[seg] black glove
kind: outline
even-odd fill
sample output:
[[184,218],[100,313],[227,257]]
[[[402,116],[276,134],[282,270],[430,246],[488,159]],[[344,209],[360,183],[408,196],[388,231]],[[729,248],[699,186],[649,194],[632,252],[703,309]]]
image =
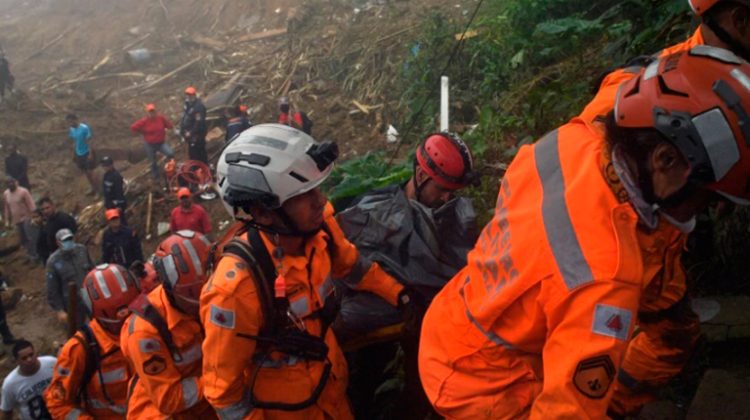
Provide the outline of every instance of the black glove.
[[397,307],[405,324],[404,329],[405,335],[420,335],[422,320],[426,309],[426,305],[425,300],[421,294],[415,289],[409,286],[405,286],[398,296],[398,303]]

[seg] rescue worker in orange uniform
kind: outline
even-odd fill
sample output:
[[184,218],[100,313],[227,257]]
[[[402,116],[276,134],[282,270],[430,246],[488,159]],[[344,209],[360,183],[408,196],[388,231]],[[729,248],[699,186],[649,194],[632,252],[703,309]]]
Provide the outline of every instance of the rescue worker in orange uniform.
[[[636,321],[643,326],[656,308],[671,299],[675,311],[685,310],[677,305],[685,291],[684,279],[668,276],[676,267],[663,265],[665,261],[677,262],[683,233],[691,229],[695,215],[718,194],[741,204],[749,204],[750,151],[750,66],[729,51],[703,46],[658,59],[620,89],[614,111],[608,115],[604,130],[592,127],[589,122],[578,118],[550,133],[533,146],[524,146],[511,164],[501,184],[494,218],[484,229],[465,266],[436,297],[425,315],[421,337],[419,368],[425,391],[439,413],[448,418],[604,418],[624,356],[637,361],[681,355],[663,350],[664,345],[685,339],[682,329],[672,330],[668,324],[640,332],[648,338],[639,346],[628,346]],[[657,369],[651,383],[664,382],[669,378]],[[668,273],[657,277],[659,269]]]
[[[689,39],[669,47],[653,55],[652,57],[663,57],[681,51],[686,51],[698,45],[707,45],[730,50],[743,59],[750,62],[750,0],[688,0],[690,7],[701,19],[701,24]],[[618,87],[622,82],[632,79],[649,60],[643,61],[642,57],[632,65],[613,71],[602,80],[598,91],[594,98],[584,109],[580,117],[587,121],[602,120],[613,108]]]
[[127,415],[128,419],[159,419],[167,417],[178,419],[215,418],[215,414],[204,398],[201,378],[202,360],[201,343],[203,339],[202,329],[198,320],[200,291],[208,276],[208,260],[211,244],[202,234],[191,231],[179,231],[162,242],[157,250],[153,263],[162,283],[147,295],[141,295],[131,306],[132,314],[122,329],[121,344],[123,351],[135,370],[135,375],[130,385],[131,390]]
[[[660,262],[656,256],[654,274],[651,284],[662,284],[663,293],[661,299],[651,301],[648,307],[642,307],[639,319],[639,329],[647,333],[636,335],[630,344],[616,382],[613,400],[613,411],[624,414],[635,415],[645,403],[654,399],[653,393],[665,380],[679,373],[691,355],[700,332],[697,318],[690,308],[689,300],[685,295],[685,271],[680,258],[688,238],[686,233],[676,238],[667,238],[674,244],[670,253]],[[750,60],[750,0],[688,0],[690,7],[701,19],[702,23],[688,40],[664,49],[652,57],[663,57],[702,45],[707,45],[731,50],[743,59]],[[591,122],[602,121],[614,107],[615,97],[620,84],[637,76],[641,67],[649,63],[645,60],[636,65],[614,71],[604,79],[597,94],[580,115],[583,120]],[[646,240],[650,242],[658,242],[662,240],[657,233]],[[682,338],[678,340],[662,340],[657,338],[663,335]],[[593,124],[603,130],[604,124]]]
[[222,197],[234,217],[241,211],[250,215],[245,233],[224,246],[224,255],[201,295],[201,319],[205,330],[203,380],[205,395],[221,418],[232,419],[345,419],[353,417],[345,394],[348,378],[346,361],[329,325],[335,316],[332,298],[334,281],[342,281],[350,287],[375,293],[400,310],[409,328],[416,328],[420,313],[417,296],[384,272],[380,266],[365,259],[344,236],[333,215],[333,209],[319,187],[332,170],[339,151],[334,143],[318,143],[301,131],[281,124],[261,124],[245,130],[222,152],[217,169]]
[[119,335],[121,327],[130,312],[128,306],[140,293],[138,283],[123,266],[111,264],[103,264],[90,271],[84,279],[80,295],[92,320],[66,342],[59,353],[52,380],[44,395],[45,402],[52,417],[58,419],[124,419],[127,407],[128,382],[133,373],[120,349]]

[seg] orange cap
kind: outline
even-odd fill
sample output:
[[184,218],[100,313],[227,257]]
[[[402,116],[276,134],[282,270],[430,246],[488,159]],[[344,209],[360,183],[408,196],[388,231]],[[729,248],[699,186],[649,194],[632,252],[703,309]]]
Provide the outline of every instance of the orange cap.
[[188,95],[196,95],[196,88],[192,86],[190,86],[185,89],[184,93]]
[[112,220],[112,219],[121,217],[120,214],[120,210],[116,208],[112,208],[114,209],[109,209],[105,211],[105,217],[107,221]]
[[239,107],[238,108],[240,113],[246,113],[248,109],[249,108],[245,105],[239,105]]
[[186,197],[190,197],[191,195],[190,191],[189,189],[185,187],[180,187],[177,193],[177,197],[181,199],[181,198]]
[[156,108],[155,104],[151,103],[149,103],[145,105],[145,109],[147,112],[154,111]]

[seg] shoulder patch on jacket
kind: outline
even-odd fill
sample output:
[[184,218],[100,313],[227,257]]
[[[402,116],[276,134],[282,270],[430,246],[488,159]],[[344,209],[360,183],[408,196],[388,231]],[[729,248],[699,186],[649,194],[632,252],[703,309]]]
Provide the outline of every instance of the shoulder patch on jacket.
[[210,306],[210,322],[222,328],[231,329],[235,329],[235,312],[232,310],[224,309],[212,304]]
[[166,369],[166,360],[159,356],[153,356],[143,363],[143,370],[145,374],[150,375],[158,375]]
[[145,339],[140,339],[138,343],[140,351],[144,353],[151,353],[156,352],[161,350],[161,344],[158,340],[149,338],[143,338]]
[[609,356],[605,355],[591,358],[581,361],[577,366],[573,378],[573,382],[577,390],[587,397],[593,399],[601,399],[606,395],[615,375],[615,368]]
[[627,309],[609,305],[601,304],[595,306],[592,331],[597,334],[614,338],[625,341],[628,339],[632,317],[632,312]]

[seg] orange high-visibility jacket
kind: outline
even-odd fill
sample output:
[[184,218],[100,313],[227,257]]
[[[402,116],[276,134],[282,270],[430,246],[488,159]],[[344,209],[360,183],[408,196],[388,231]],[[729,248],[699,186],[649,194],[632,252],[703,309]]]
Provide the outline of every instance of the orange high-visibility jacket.
[[[635,415],[644,403],[653,400],[653,395],[645,391],[658,388],[679,372],[689,356],[700,332],[697,318],[690,310],[686,299],[683,299],[685,273],[680,258],[680,252],[687,239],[687,235],[681,235],[674,242],[673,251],[662,264],[654,266],[653,275],[646,274],[648,279],[658,275],[665,279],[654,279],[646,283],[654,285],[648,290],[650,296],[656,295],[663,298],[650,298],[641,309],[652,316],[640,320],[639,327],[643,333],[635,337],[630,344],[616,384],[613,402],[615,412],[622,415],[628,414]],[[605,117],[614,107],[616,96],[620,84],[636,76],[640,69],[635,67],[620,69],[612,72],[603,80],[595,97],[586,107],[579,117],[585,121],[592,123]],[[653,56],[662,57],[686,50],[705,44],[700,26],[689,39],[658,52]],[[656,241],[658,246],[659,239],[643,237],[642,250],[653,249],[651,242]],[[660,287],[664,284],[680,285],[676,290],[666,293],[661,293]],[[663,336],[671,337],[676,335],[683,336],[681,340],[664,340]],[[651,255],[647,257],[654,262],[665,256],[659,255]],[[595,127],[603,132],[603,126],[595,123]],[[663,266],[666,270],[657,269]]]
[[53,418],[66,419],[124,419],[127,407],[127,386],[132,374],[127,362],[120,349],[119,337],[106,332],[95,318],[88,323],[98,344],[100,351],[100,371],[94,371],[86,387],[85,401],[79,401],[78,395],[86,368],[87,358],[86,346],[88,344],[82,332],[78,332],[64,344],[59,353],[52,380],[44,395],[46,405]]
[[[302,410],[288,411],[252,409],[247,393],[252,392],[258,400],[294,403],[308,399],[321,378],[323,362],[302,360],[275,352],[264,358],[265,350],[255,340],[247,337],[257,335],[264,321],[251,272],[243,261],[229,254],[221,259],[212,277],[204,288],[201,297],[201,317],[206,335],[203,345],[203,383],[206,397],[222,418],[282,419],[346,419],[352,416],[345,392],[348,378],[347,366],[342,352],[330,328],[325,332],[325,341],[329,348],[328,357],[332,365],[331,373],[323,391],[316,403]],[[402,286],[389,276],[376,264],[371,264],[361,257],[354,246],[346,240],[333,215],[333,209],[329,202],[325,212],[325,220],[332,238],[323,230],[305,241],[305,254],[300,256],[284,255],[280,261],[272,257],[284,277],[291,310],[301,319],[310,334],[321,336],[322,323],[316,312],[333,292],[333,281],[341,280],[351,287],[376,293],[395,305]],[[271,256],[275,247],[265,234],[260,233]],[[248,389],[255,370],[260,369],[253,390]],[[329,240],[333,242],[334,252],[329,249]]]
[[131,364],[136,374],[130,384],[131,391],[127,415],[127,419],[198,418],[211,418],[216,417],[203,397],[203,388],[201,384],[202,354],[201,349],[202,335],[200,323],[195,319],[173,307],[169,301],[163,286],[159,284],[147,297],[149,301],[166,322],[174,343],[179,352],[179,361],[172,355],[154,326],[147,321],[134,314],[127,320],[121,332],[121,346],[123,352]]
[[[577,118],[531,146],[523,147],[509,168],[501,184],[494,218],[484,229],[463,270],[456,275],[436,297],[423,320],[420,351],[420,375],[428,397],[440,414],[450,418],[603,418],[612,394],[612,384],[626,350],[640,308],[668,306],[684,294],[684,277],[671,278],[682,245],[680,231],[663,221],[650,233],[638,224],[638,217],[611,168],[609,154],[600,132]],[[660,284],[649,284],[651,276]],[[670,273],[656,276],[660,269]]]
[[[617,92],[620,84],[636,76],[640,72],[640,67],[630,67],[616,70],[607,75],[601,82],[599,89],[594,98],[583,110],[579,117],[588,122],[594,122],[596,119],[605,117],[614,107]],[[700,26],[689,39],[683,42],[673,45],[653,55],[656,57],[662,57],[679,52],[689,50],[695,46],[704,44],[704,40]]]

